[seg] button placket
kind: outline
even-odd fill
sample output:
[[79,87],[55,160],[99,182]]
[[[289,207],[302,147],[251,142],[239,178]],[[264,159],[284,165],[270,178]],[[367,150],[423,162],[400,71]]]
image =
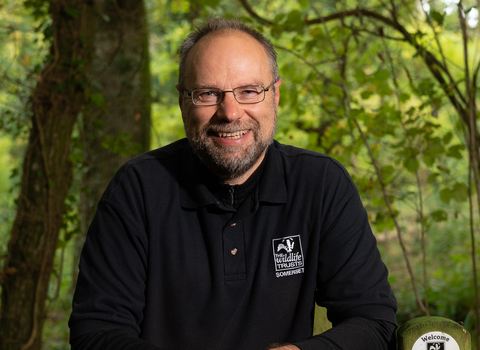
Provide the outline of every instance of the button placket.
[[225,276],[229,279],[235,279],[233,280],[245,279],[246,269],[244,246],[243,226],[243,222],[234,222],[226,225],[223,231],[224,252]]

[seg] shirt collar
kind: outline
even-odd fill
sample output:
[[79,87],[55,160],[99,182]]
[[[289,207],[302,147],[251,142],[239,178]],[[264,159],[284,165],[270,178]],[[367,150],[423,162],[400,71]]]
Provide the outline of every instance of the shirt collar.
[[[181,203],[182,207],[193,209],[206,206],[211,204],[222,207],[224,206],[211,194],[206,185],[208,181],[215,181],[213,175],[204,165],[195,154],[189,144],[182,156],[180,168],[180,189]],[[285,203],[287,199],[287,193],[284,178],[284,172],[281,166],[278,151],[276,147],[278,144],[275,140],[267,152],[264,162],[266,162],[264,171],[259,183],[258,194],[258,199],[261,202],[278,203]]]

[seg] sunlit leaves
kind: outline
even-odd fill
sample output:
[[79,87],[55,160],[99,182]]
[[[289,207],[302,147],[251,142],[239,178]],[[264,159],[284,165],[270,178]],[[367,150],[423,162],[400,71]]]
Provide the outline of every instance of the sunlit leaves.
[[388,70],[382,69],[377,70],[374,74],[370,75],[365,74],[364,70],[356,68],[354,72],[354,76],[357,82],[362,85],[363,89],[361,92],[362,99],[367,99],[374,95],[385,96],[392,94],[392,90],[389,85],[389,80],[390,74]]

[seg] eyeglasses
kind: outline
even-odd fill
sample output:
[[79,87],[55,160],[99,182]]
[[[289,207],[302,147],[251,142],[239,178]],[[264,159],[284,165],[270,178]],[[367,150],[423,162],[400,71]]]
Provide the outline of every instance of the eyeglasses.
[[265,98],[265,92],[269,90],[273,83],[266,88],[260,85],[251,85],[238,87],[232,90],[225,91],[218,88],[208,88],[196,89],[189,92],[186,90],[188,95],[191,96],[193,104],[199,106],[211,106],[220,104],[224,97],[225,93],[232,92],[237,102],[241,104],[253,104],[262,102]]

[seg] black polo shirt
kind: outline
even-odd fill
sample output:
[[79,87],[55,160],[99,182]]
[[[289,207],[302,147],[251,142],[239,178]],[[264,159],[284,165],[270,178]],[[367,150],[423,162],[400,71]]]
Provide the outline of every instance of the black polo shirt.
[[216,199],[209,189],[208,183],[213,175],[200,163],[185,139],[132,159],[117,172],[99,203],[97,212],[89,230],[80,265],[80,273],[70,323],[72,340],[97,332],[119,331],[131,334],[163,349],[264,349],[270,343],[296,342],[303,348],[315,348],[315,339],[311,339],[314,303],[327,307],[328,315],[334,326],[352,318],[368,319],[395,324],[396,302],[387,280],[387,270],[382,262],[362,204],[355,186],[344,168],[332,158],[310,151],[274,143],[269,149],[258,186],[237,209]]

